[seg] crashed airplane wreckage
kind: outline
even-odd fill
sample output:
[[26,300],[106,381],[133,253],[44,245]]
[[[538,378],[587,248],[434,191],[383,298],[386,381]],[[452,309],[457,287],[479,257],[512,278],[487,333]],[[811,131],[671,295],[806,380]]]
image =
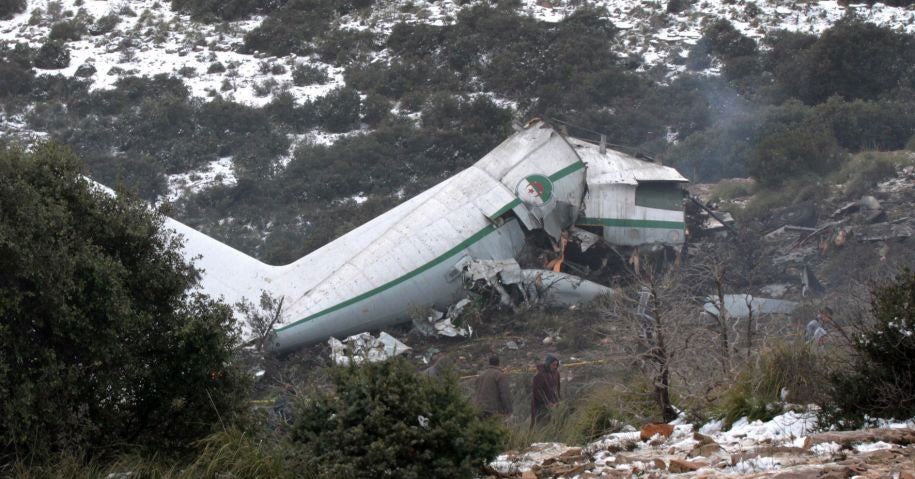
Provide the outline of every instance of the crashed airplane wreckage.
[[[571,237],[582,238],[582,250],[601,239],[614,246],[666,245],[681,246],[684,240],[683,184],[687,181],[676,170],[610,150],[602,146],[566,136],[542,121],[536,119],[521,129],[472,166],[293,263],[282,266],[268,266],[172,219],[165,226],[185,236],[185,254],[201,272],[201,288],[207,293],[230,302],[259,297],[262,291],[284,300],[284,316],[295,319],[277,329],[266,346],[274,352],[285,353],[308,344],[410,321],[410,312],[425,307],[444,310],[467,295],[466,285],[483,280],[501,294],[504,303],[512,303],[507,288],[518,288],[526,300],[563,305],[582,303],[611,291],[606,287],[559,271],[563,246]],[[546,233],[560,253],[560,259],[544,271],[523,269],[516,262],[528,236],[540,230]]]

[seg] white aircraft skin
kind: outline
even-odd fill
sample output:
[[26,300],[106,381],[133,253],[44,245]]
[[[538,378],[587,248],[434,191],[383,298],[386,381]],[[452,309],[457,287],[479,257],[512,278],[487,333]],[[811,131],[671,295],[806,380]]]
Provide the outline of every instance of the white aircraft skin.
[[[201,272],[201,290],[232,304],[242,299],[256,300],[264,291],[276,298],[284,297],[284,316],[291,320],[277,329],[266,347],[277,353],[286,353],[308,344],[409,321],[411,312],[431,306],[443,310],[466,295],[460,266],[469,260],[509,260],[517,257],[529,232],[541,228],[558,242],[563,231],[575,225],[582,211],[607,212],[611,208],[588,208],[589,168],[581,158],[600,159],[588,149],[598,147],[565,137],[543,121],[535,120],[500,144],[477,163],[297,261],[283,266],[269,266],[174,220],[166,219],[166,227],[185,237],[185,255]],[[676,229],[676,221],[683,222],[682,209],[678,218],[672,211],[664,211],[666,222],[644,222],[650,228]],[[584,302],[607,288],[577,279],[567,284],[586,284],[579,294]],[[663,181],[687,181],[673,169],[642,162],[669,173]],[[661,243],[670,244],[675,239],[667,233],[645,238],[662,238]],[[621,196],[604,194],[599,197],[620,201]],[[640,224],[616,221],[612,226]],[[627,187],[639,181],[626,177]],[[598,182],[605,186],[610,180],[603,178]],[[644,218],[654,213],[636,212]]]

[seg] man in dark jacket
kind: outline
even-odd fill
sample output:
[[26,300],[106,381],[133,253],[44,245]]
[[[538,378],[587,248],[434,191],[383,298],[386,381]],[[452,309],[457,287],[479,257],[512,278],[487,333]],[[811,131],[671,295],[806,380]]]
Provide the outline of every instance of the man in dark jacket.
[[548,421],[550,410],[556,406],[561,397],[559,367],[559,358],[549,352],[546,356],[543,364],[537,366],[538,371],[533,379],[531,409],[531,429],[537,424],[542,424]]
[[512,415],[512,400],[509,385],[509,378],[500,370],[500,361],[497,355],[489,358],[489,366],[483,370],[477,378],[475,400],[482,413],[483,417],[487,417],[495,415],[508,416]]

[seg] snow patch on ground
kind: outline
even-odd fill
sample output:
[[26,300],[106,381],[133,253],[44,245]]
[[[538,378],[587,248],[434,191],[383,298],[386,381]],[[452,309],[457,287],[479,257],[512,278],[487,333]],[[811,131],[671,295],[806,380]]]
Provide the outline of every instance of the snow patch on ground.
[[172,202],[189,193],[195,193],[207,188],[219,185],[233,185],[238,182],[234,172],[232,161],[232,157],[224,157],[212,162],[201,169],[186,173],[171,175],[167,176],[168,192],[165,196],[164,201]]
[[[76,6],[75,0],[61,0],[62,11],[78,15],[82,12],[94,19],[110,14],[118,14],[120,21],[112,32],[95,36],[85,33],[80,40],[66,42],[71,58],[68,68],[56,70],[37,70],[38,74],[73,76],[82,65],[91,65],[97,70],[86,78],[91,81],[91,90],[113,88],[117,80],[125,76],[149,76],[164,74],[181,77],[194,97],[211,98],[217,95],[246,105],[261,106],[267,103],[279,92],[288,91],[299,101],[316,98],[343,84],[342,69],[335,69],[313,59],[290,56],[279,58],[237,52],[245,34],[261,24],[263,16],[242,21],[208,24],[193,21],[189,16],[176,13],[166,0],[134,0],[115,2],[100,0],[85,0],[81,6]],[[46,40],[53,24],[69,18],[65,13],[56,19],[48,15],[48,2],[43,0],[29,0],[26,11],[0,24],[0,42],[23,42],[34,48],[40,47]],[[293,86],[292,71],[297,62],[321,66],[329,70],[330,81],[321,85]],[[41,9],[45,12],[39,23],[30,26],[31,11]],[[279,65],[286,69],[284,73],[271,74],[268,68],[273,65]],[[221,63],[226,71],[209,73],[210,66]],[[128,7],[135,15],[123,13]]]

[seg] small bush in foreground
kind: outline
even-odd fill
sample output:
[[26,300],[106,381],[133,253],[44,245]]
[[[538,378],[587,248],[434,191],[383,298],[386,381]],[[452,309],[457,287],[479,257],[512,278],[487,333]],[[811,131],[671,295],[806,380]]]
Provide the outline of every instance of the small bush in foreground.
[[480,420],[477,411],[464,396],[455,377],[431,379],[417,375],[405,360],[395,359],[380,363],[334,369],[332,381],[336,391],[332,393],[317,393],[300,409],[293,433],[293,441],[301,446],[305,469],[312,471],[320,478],[377,478],[381,477],[420,478],[439,477],[472,478],[480,467],[499,452],[506,439],[506,432],[493,422]]
[[826,381],[823,375],[823,361],[810,346],[800,343],[780,345],[763,353],[755,364],[750,365],[738,377],[736,381],[724,394],[719,409],[726,423],[730,424],[743,417],[747,417],[751,420],[768,420],[782,411],[780,402],[783,390],[787,396],[786,401],[791,403],[806,404],[817,400],[822,397]]
[[893,283],[874,289],[871,302],[873,321],[852,336],[853,346],[857,356],[851,368],[835,372],[831,377],[830,405],[824,411],[823,418],[826,422],[844,427],[857,427],[864,423],[867,416],[874,418],[896,418],[903,419],[915,416],[915,370],[911,367],[915,360],[915,273],[906,269]]

